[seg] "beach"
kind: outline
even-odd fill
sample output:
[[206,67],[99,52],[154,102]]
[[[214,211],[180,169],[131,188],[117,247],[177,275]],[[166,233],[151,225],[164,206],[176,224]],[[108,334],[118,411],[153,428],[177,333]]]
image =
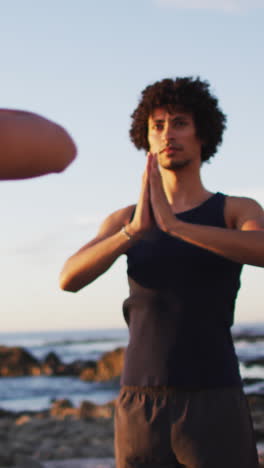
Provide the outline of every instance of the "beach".
[[[115,401],[104,405],[98,405],[88,402],[84,402],[78,407],[73,407],[68,400],[62,400],[53,403],[50,409],[42,412],[2,413],[0,419],[0,467],[41,468],[114,468],[114,419]],[[264,462],[264,396],[250,396],[248,399],[259,449],[259,456]]]
[[[1,468],[5,467],[36,468],[89,468],[114,468],[114,452],[113,448],[114,426],[113,422],[115,402],[103,405],[97,405],[87,402],[83,403],[78,407],[72,407],[69,401],[61,400],[54,403],[48,411],[32,413],[24,412],[17,414],[9,413],[1,414],[0,423],[0,464]],[[249,401],[260,455],[264,453],[264,397],[249,397]]]
[[[120,388],[119,379],[122,369],[124,352],[127,339],[127,330],[94,331],[53,333],[25,336],[1,336],[0,357],[1,392],[0,421],[0,468],[15,467],[24,468],[114,468],[114,420],[115,402]],[[260,457],[264,460],[264,339],[263,326],[236,327],[233,335],[242,373],[244,388],[247,395]]]
[[96,405],[85,401],[78,407],[73,407],[69,401],[62,400],[53,403],[50,409],[40,412],[2,413],[0,420],[0,466],[22,466],[26,463],[28,467],[54,460],[67,460],[77,458],[87,459],[100,458],[113,458],[113,426],[114,402],[104,405]]

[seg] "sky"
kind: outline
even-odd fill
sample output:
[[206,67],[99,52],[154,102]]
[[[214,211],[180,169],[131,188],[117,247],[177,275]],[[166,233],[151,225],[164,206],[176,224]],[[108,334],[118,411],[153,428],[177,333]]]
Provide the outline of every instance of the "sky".
[[[220,106],[227,115],[228,124],[223,143],[210,164],[204,164],[202,170],[203,181],[208,190],[253,197],[264,205],[263,98],[264,67],[263,63],[264,15],[264,0],[111,0],[74,0],[47,0],[43,2],[32,0],[0,0],[0,105],[4,108],[15,108],[35,112],[59,123],[67,129],[78,145],[78,158],[64,173],[29,180],[0,182],[0,213],[2,224],[0,235],[1,271],[1,331],[16,331],[123,327],[122,303],[128,294],[125,256],[120,257],[110,270],[92,284],[75,294],[59,290],[58,276],[66,259],[95,235],[100,224],[107,215],[119,208],[137,201],[145,159],[144,152],[138,152],[129,140],[130,116],[137,104],[142,90],[148,85],[165,77],[198,76],[210,82],[212,91],[219,99]],[[236,322],[264,321],[264,306],[263,269],[246,266],[242,276],[242,287],[237,301]]]

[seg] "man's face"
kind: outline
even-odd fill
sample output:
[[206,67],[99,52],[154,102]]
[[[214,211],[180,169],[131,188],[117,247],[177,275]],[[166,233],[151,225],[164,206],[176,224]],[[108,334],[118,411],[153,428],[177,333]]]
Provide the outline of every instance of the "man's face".
[[175,170],[183,168],[195,162],[200,168],[201,162],[201,151],[202,143],[196,134],[196,130],[192,114],[181,111],[176,111],[170,115],[166,109],[160,108],[156,108],[148,120],[148,140],[150,147],[150,152],[157,153],[158,161],[161,167],[168,169]]

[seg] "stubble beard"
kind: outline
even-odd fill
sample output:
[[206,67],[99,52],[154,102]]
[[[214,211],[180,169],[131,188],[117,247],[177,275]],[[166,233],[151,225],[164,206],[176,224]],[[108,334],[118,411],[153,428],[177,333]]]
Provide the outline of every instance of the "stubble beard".
[[191,161],[188,159],[184,159],[186,160],[177,161],[173,160],[165,161],[167,162],[160,161],[160,166],[164,169],[175,171],[178,171],[183,169],[190,165]]

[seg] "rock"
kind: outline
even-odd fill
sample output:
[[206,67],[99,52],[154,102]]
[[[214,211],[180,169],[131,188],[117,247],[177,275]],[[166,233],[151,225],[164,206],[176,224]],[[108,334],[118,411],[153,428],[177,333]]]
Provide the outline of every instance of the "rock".
[[[90,402],[85,402],[78,408],[73,408],[71,402],[67,400],[58,400],[52,404],[57,411],[56,416],[50,416],[49,411],[39,419],[39,412],[21,415],[19,417],[31,416],[27,423],[16,424],[18,417],[7,418],[0,419],[0,467],[14,467],[15,463],[17,468],[40,468],[41,464],[46,468],[57,468],[57,466],[73,468],[80,466],[74,459],[100,457],[114,457],[114,431],[113,414],[115,403],[114,401],[106,405],[95,405]],[[264,396],[256,395],[250,395],[248,398],[252,413],[254,425],[262,424],[264,417]],[[263,467],[263,446],[264,437],[258,436],[258,445],[261,463]],[[62,417],[65,411],[74,409],[80,413],[77,418],[70,415],[68,418]],[[100,467],[109,468],[108,466],[96,462],[90,465],[86,465],[87,461],[83,460],[83,468],[90,466],[90,468]],[[260,429],[257,429],[257,434],[260,434]],[[72,458],[72,465],[68,462]],[[112,417],[108,417],[111,411]]]
[[74,453],[71,447],[66,445],[61,445],[57,450],[56,456],[61,459],[68,459],[73,457],[74,455]]
[[0,466],[9,466],[13,464],[12,450],[8,443],[3,444],[1,441],[0,443]]
[[79,411],[79,415],[81,419],[103,418],[111,418],[113,415],[113,408],[109,405],[108,404],[104,405],[97,405],[89,401],[83,401],[80,406]]
[[21,455],[17,455],[16,457],[15,455],[15,467],[22,468],[43,468],[43,464],[36,460],[30,457]]
[[68,364],[64,364],[54,352],[50,352],[41,363],[26,350],[19,347],[14,347],[0,346],[0,377],[16,377],[28,375],[37,376],[42,375],[55,376],[80,376],[82,380],[93,381],[105,381],[120,376],[122,371],[124,359],[124,348],[118,348],[113,351],[104,354],[99,361],[84,361],[78,360]]
[[36,451],[33,452],[34,458],[35,458],[42,461],[43,460],[50,460],[57,457],[54,456],[54,452],[56,452],[56,441],[55,440],[44,433],[43,435],[42,433],[42,438]]
[[0,409],[0,417],[1,419],[7,417],[11,417],[15,414],[13,412],[8,410]]
[[44,465],[45,468],[115,468],[115,462],[114,458],[89,458],[91,457],[84,459],[83,459],[79,457],[77,458],[65,460],[58,460],[55,462],[51,461],[49,462],[45,462]]
[[18,347],[12,347],[0,346],[0,376],[4,377],[7,376],[13,376],[36,375],[40,375],[41,371],[39,362],[29,352],[22,348]]
[[263,395],[261,394],[252,393],[247,395],[247,398],[250,410],[264,410],[264,393]]
[[27,423],[31,420],[31,417],[27,415],[24,415],[20,416],[16,419],[15,424],[17,425],[21,425]]
[[67,416],[73,416],[78,417],[79,413],[78,409],[73,407],[73,406],[70,400],[64,399],[60,399],[62,400],[55,400],[52,404],[50,411],[51,416],[56,418],[63,419]]
[[94,369],[89,368],[85,369],[81,372],[80,377],[83,380],[106,381],[120,376],[123,368],[124,362],[124,358],[125,348],[120,347],[112,351],[105,353],[97,363]]
[[85,381],[92,381],[96,380],[96,366],[92,367],[94,368],[84,368],[81,373],[80,376],[81,379]]
[[122,370],[124,365],[124,348],[118,348],[113,351],[104,354],[100,360],[98,361],[97,366],[96,380],[105,381],[121,375]]
[[247,396],[248,401],[253,423],[256,440],[259,441],[264,439],[264,395],[254,394]]
[[53,352],[49,352],[46,356],[43,361],[41,367],[42,373],[46,375],[59,375],[63,373],[65,371],[65,367],[62,363],[59,357]]
[[260,455],[259,458],[259,468],[264,468],[264,455]]
[[67,365],[67,375],[80,376],[80,375],[84,370],[89,369],[93,375],[94,373],[95,368],[96,370],[97,365],[96,361],[89,360],[87,361],[77,360]]
[[52,376],[50,375],[63,376],[67,375],[72,376],[79,376],[84,369],[91,369],[91,373],[96,367],[96,361],[92,361],[90,360],[86,361],[78,360],[72,362],[68,364],[63,363],[58,356],[54,352],[50,352],[43,361],[41,365],[41,370],[42,374]]

